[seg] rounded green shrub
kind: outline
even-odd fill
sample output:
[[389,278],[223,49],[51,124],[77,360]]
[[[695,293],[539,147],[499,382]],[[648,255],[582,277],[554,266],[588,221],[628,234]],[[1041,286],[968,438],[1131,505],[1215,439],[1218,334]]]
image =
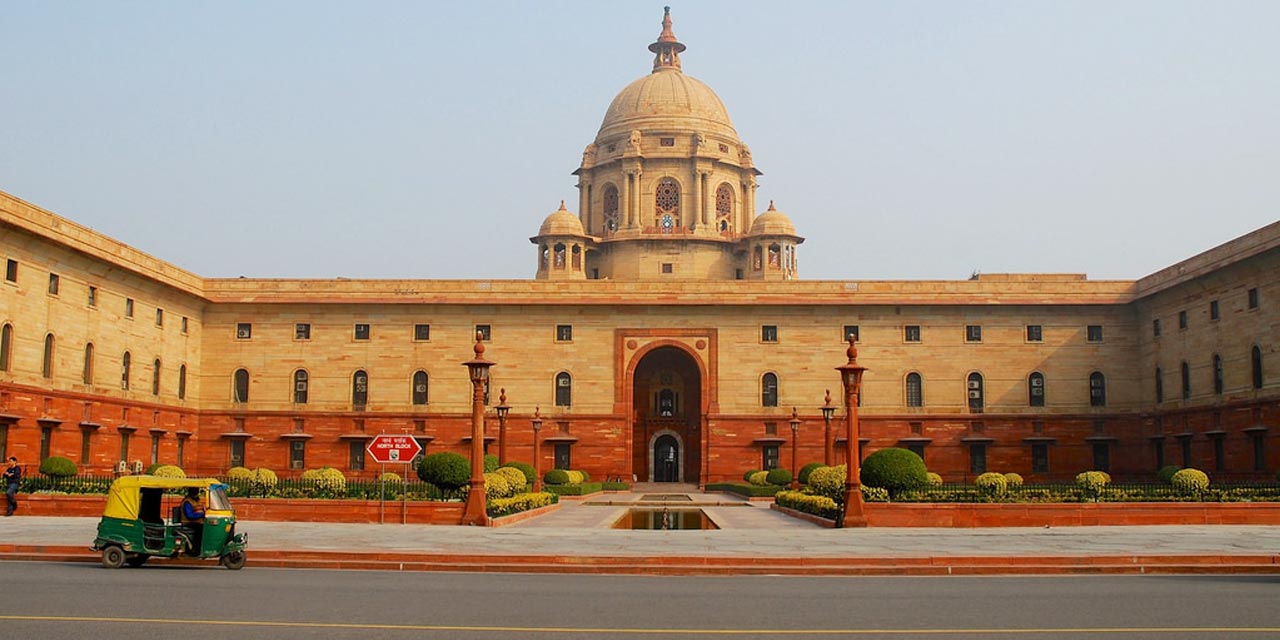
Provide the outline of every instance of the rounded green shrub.
[[754,470],[749,470],[743,474],[743,481],[750,482],[751,476],[759,472],[759,468]]
[[498,468],[493,474],[499,475],[505,478],[510,486],[510,495],[515,495],[524,492],[527,483],[525,474],[519,469],[507,466]]
[[71,460],[65,457],[57,456],[51,456],[42,461],[39,467],[39,472],[43,475],[50,477],[64,478],[77,476],[78,472],[77,465]]
[[770,485],[786,485],[790,483],[793,477],[790,470],[782,468],[776,468],[769,471],[766,476],[766,482]]
[[173,465],[160,465],[149,472],[152,475],[170,478],[186,478],[186,474],[180,467]]
[[810,474],[815,470],[824,466],[827,466],[822,463],[816,462],[811,462],[804,465],[800,470],[798,478],[799,482],[803,484],[808,484]]
[[418,466],[417,473],[421,480],[447,490],[457,489],[467,485],[470,479],[471,467],[469,460],[461,455],[453,452],[438,452],[426,456]]
[[251,495],[269,496],[275,492],[278,484],[278,477],[276,473],[268,468],[257,468],[251,472],[251,476],[249,480]]
[[485,491],[486,499],[490,500],[509,497],[512,493],[510,484],[505,475],[493,472],[483,474],[485,486]]
[[1189,495],[1196,495],[1201,493],[1208,489],[1210,482],[1208,475],[1202,471],[1192,468],[1187,468],[1179,471],[1172,476],[1171,483],[1175,490],[1182,494]]
[[227,480],[234,480],[247,481],[253,479],[254,472],[246,467],[239,466],[230,468],[226,473]]
[[862,484],[886,489],[892,495],[902,491],[921,487],[927,485],[927,469],[921,457],[909,450],[895,447],[883,449],[870,454],[862,464],[860,478]]
[[585,483],[586,482],[590,482],[590,474],[586,471],[579,471],[582,478],[581,482]]
[[491,473],[497,470],[499,466],[499,459],[496,455],[486,454],[484,457],[484,473]]
[[1021,487],[1024,483],[1023,477],[1019,474],[1011,472],[1003,475],[1006,480],[1007,486],[1009,489]]
[[980,474],[975,480],[973,485],[984,495],[991,497],[998,497],[1002,495],[1007,491],[1008,483],[1006,477],[1002,474],[994,472]]
[[552,469],[544,474],[543,481],[549,485],[565,485],[570,483],[569,473],[565,470],[559,469]]
[[933,472],[928,472],[926,475],[927,481],[927,485],[933,487],[940,487],[943,483],[943,479],[941,475],[937,473]]
[[748,481],[751,485],[764,486],[768,484],[767,479],[769,471],[758,471],[751,475]]
[[156,475],[155,472],[156,470],[165,465],[161,463],[152,463],[146,467],[143,473],[145,475]]
[[1171,483],[1173,477],[1181,468],[1175,465],[1167,465],[1162,467],[1158,470],[1156,475],[1158,480],[1167,484]]
[[845,465],[831,467],[827,466],[821,467],[812,471],[809,477],[808,489],[812,493],[830,498],[838,502],[843,499],[843,491],[847,470]]
[[515,461],[511,461],[502,466],[519,470],[525,475],[525,485],[532,485],[536,478],[536,474],[531,464]]

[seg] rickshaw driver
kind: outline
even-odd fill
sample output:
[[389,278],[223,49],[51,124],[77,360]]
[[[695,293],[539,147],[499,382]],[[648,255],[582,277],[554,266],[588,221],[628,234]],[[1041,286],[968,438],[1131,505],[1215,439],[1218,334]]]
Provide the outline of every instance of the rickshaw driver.
[[205,511],[200,502],[200,489],[196,487],[189,487],[181,506],[182,512],[181,525],[188,533],[192,544],[188,552],[196,555],[200,554],[202,532],[205,521]]

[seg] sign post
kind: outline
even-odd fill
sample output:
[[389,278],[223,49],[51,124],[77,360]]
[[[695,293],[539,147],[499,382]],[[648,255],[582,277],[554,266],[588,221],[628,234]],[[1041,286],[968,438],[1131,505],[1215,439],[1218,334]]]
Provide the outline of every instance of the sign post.
[[[409,435],[380,434],[371,440],[367,447],[367,452],[372,459],[381,465],[392,464],[410,464],[417,455],[422,452],[422,447],[415,438]],[[385,497],[383,489],[384,484],[380,473],[380,520],[381,522]],[[385,469],[384,465],[379,469]]]

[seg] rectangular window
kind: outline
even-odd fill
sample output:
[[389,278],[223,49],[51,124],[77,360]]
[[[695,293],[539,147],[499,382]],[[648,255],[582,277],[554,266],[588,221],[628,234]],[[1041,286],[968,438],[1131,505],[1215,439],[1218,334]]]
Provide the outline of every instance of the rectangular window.
[[430,341],[430,324],[414,324],[414,341]]
[[127,431],[121,431],[120,435],[119,461],[127,461],[129,457],[130,442],[131,432]]
[[155,318],[155,326],[162,328],[164,323],[164,313],[163,309],[157,308]]
[[1152,327],[1153,337],[1160,337],[1161,333],[1161,320],[1157,318],[1152,320]]
[[91,451],[91,441],[92,431],[89,429],[82,429],[82,438],[80,450],[80,461],[81,465],[86,465],[90,463]]
[[358,323],[354,325],[354,340],[361,341],[369,340],[370,336],[370,324]]
[[[907,449],[913,452],[923,460],[925,460],[925,443],[921,442],[908,443]],[[861,445],[860,448],[859,454],[861,458]]]
[[295,340],[310,340],[311,336],[311,325],[308,323],[295,323]]
[[160,438],[160,434],[152,434],[151,437],[150,460],[151,465],[157,464],[159,460]]
[[1212,439],[1213,443],[1214,461],[1214,471],[1221,472],[1225,471],[1225,450],[1224,437],[1219,436]]
[[1154,465],[1153,469],[1157,471],[1165,466],[1164,440],[1161,438],[1152,441]]
[[40,461],[42,462],[50,456],[51,452],[51,440],[53,429],[51,426],[41,427],[40,446]]
[[349,443],[349,469],[353,471],[363,471],[365,468],[365,458],[366,442],[362,440],[351,440]]
[[763,325],[761,328],[761,342],[767,342],[774,343],[778,341],[778,333],[776,325]]
[[1188,319],[1187,312],[1184,310],[1179,312],[1178,319],[1179,329],[1188,329]]
[[8,424],[0,424],[0,459],[7,460],[8,454],[7,448]]
[[1247,303],[1248,309],[1256,309],[1259,305],[1259,295],[1257,287],[1251,288],[1247,291]]
[[1027,342],[1043,342],[1042,329],[1042,325],[1027,325],[1026,330],[1026,338]]
[[89,286],[87,296],[87,304],[89,307],[96,308],[97,304],[97,295],[98,291],[96,286]]
[[5,274],[6,281],[13,283],[17,283],[18,271],[18,261],[8,258],[6,268],[6,276]]
[[560,342],[572,342],[572,325],[556,325],[556,340]]
[[778,468],[780,453],[780,449],[779,445],[767,444],[762,446],[762,470],[768,471]]
[[1087,325],[1087,342],[1103,342],[1103,329],[1101,325]]
[[921,342],[921,329],[919,325],[906,325],[904,328],[904,342]]
[[1262,433],[1258,432],[1251,432],[1250,437],[1252,446],[1253,460],[1253,467],[1254,471],[1261,472],[1266,471],[1265,439]]
[[481,341],[486,342],[491,341],[491,326],[488,324],[477,324],[475,327],[475,332]]
[[965,338],[966,342],[982,342],[982,327],[979,325],[966,325],[965,334]]
[[236,340],[246,340],[251,339],[252,325],[251,323],[237,323],[236,328]]
[[666,274],[673,274],[673,263],[661,263],[661,273]]
[[1210,302],[1209,311],[1210,309],[1210,318],[1213,322],[1220,319],[1220,312],[1219,303],[1216,299]]
[[126,298],[125,303],[125,317],[132,318],[134,315],[134,300],[131,298]]
[[986,473],[987,469],[987,445],[984,443],[974,443],[969,445],[970,463],[970,474],[979,474]]
[[292,470],[300,470],[305,469],[305,450],[306,441],[302,439],[291,439],[289,449],[289,468]]
[[241,438],[228,439],[229,451],[229,466],[234,467],[240,467],[245,466],[245,440]]
[[49,276],[48,293],[52,295],[58,295],[60,287],[60,278],[58,274],[50,273]]
[[1181,466],[1185,468],[1191,467],[1192,451],[1191,437],[1185,437],[1179,438],[1180,450],[1180,455],[1182,463]]
[[1093,463],[1093,470],[1106,472],[1110,472],[1110,444],[1106,442],[1096,442],[1092,445]]
[[843,325],[842,338],[841,337],[842,342],[847,342],[851,335],[855,342],[860,342],[860,327],[857,325]]
[[187,334],[189,321],[188,317],[181,317],[180,326],[180,330],[182,334]]
[[1048,444],[1042,443],[1037,443],[1032,445],[1032,461],[1031,459],[1032,471],[1035,473],[1045,473],[1049,472]]
[[571,447],[570,443],[556,443],[554,447],[554,468],[568,470],[572,468],[571,463]]
[[179,435],[177,439],[176,461],[176,465],[180,467],[184,467],[184,459],[186,440],[186,436]]

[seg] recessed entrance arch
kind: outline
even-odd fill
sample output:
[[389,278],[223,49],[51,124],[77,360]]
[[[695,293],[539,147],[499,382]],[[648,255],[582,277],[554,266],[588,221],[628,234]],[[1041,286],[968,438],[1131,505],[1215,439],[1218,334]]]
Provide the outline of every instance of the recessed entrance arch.
[[701,444],[703,433],[702,416],[704,412],[703,372],[699,361],[680,344],[656,346],[639,357],[632,377],[632,431],[633,473],[639,481],[699,483],[702,460]]

